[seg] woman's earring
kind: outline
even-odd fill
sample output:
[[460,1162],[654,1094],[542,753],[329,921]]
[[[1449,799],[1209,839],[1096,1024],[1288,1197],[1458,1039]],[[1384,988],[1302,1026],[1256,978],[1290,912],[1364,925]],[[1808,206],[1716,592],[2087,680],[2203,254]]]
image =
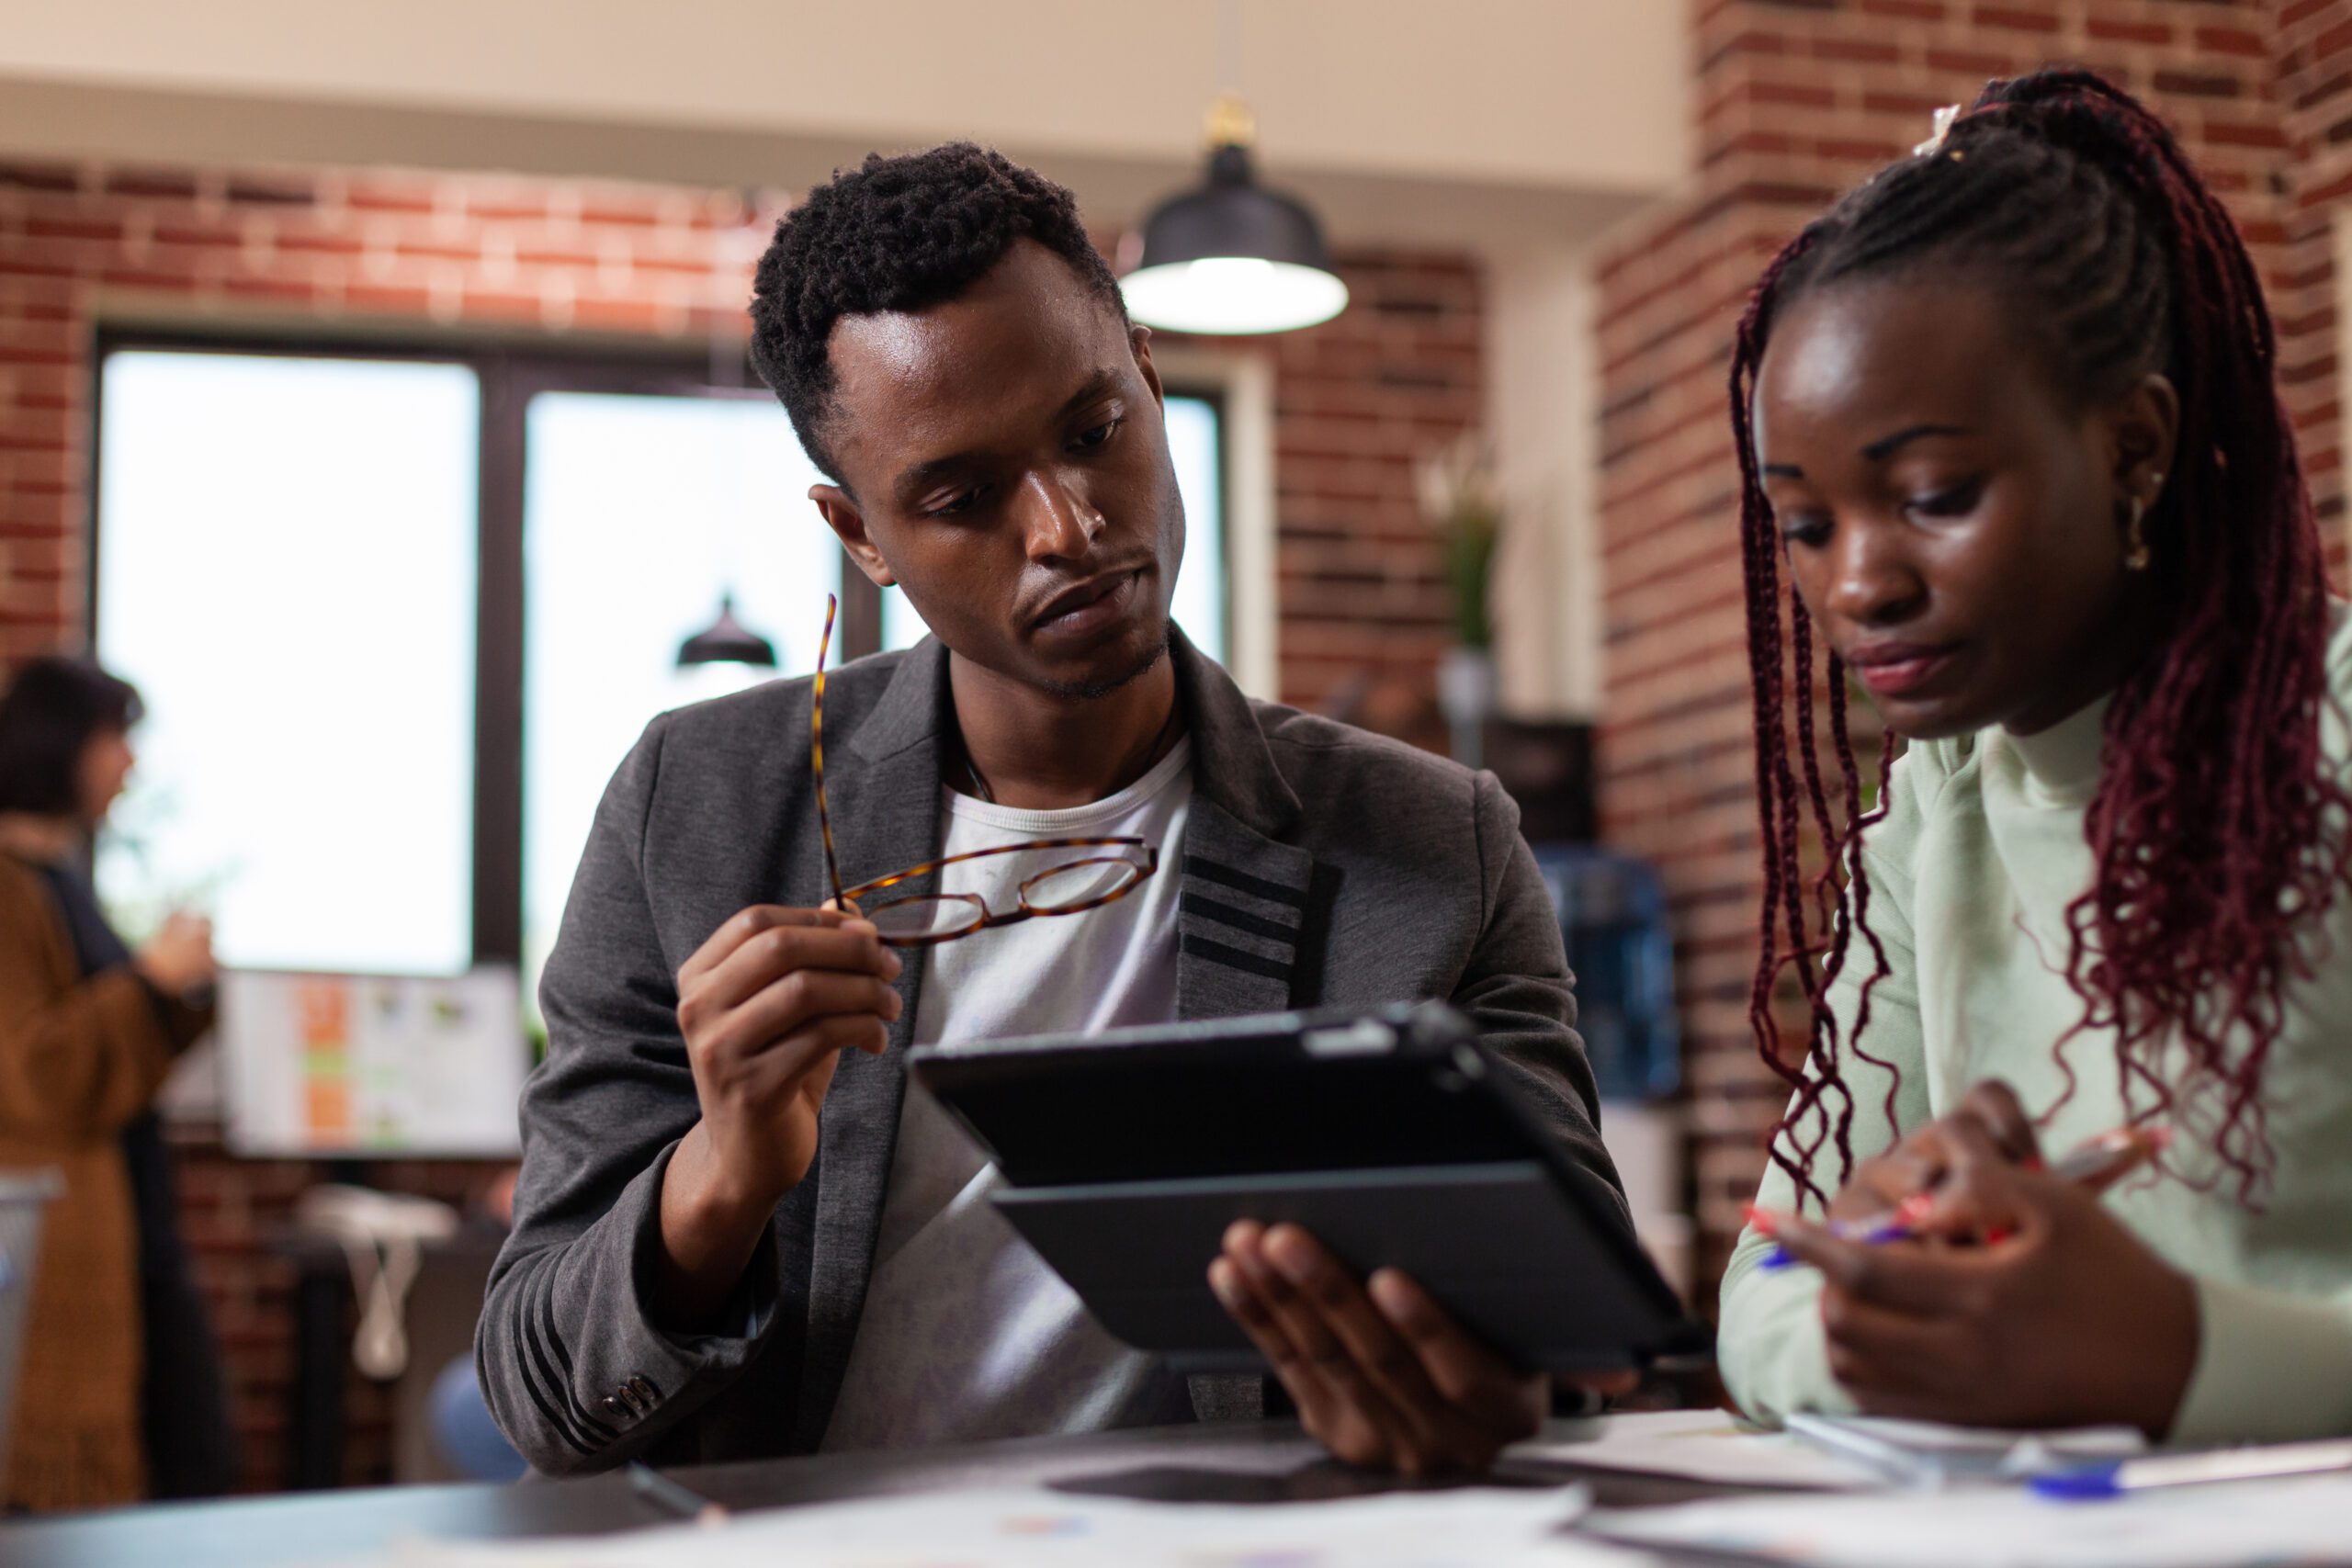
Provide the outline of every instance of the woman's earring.
[[2151,563],[2151,552],[2143,531],[2147,503],[2135,496],[2130,502],[2130,519],[2127,531],[2127,548],[2122,564],[2128,571],[2144,571]]

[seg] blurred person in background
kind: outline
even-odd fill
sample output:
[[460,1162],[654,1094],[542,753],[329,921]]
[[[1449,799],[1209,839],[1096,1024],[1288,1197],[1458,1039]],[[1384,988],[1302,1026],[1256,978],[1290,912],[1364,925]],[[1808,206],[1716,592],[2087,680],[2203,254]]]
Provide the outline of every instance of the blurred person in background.
[[134,954],[102,914],[88,871],[91,844],[134,762],[130,733],[142,711],[134,688],[84,661],[47,658],[26,664],[0,701],[0,1168],[52,1168],[63,1180],[35,1260],[4,1502],[9,1508],[51,1510],[220,1493],[234,1474],[217,1355],[189,1271],[153,1100],[175,1058],[209,1028],[215,966],[208,921],[178,914]]

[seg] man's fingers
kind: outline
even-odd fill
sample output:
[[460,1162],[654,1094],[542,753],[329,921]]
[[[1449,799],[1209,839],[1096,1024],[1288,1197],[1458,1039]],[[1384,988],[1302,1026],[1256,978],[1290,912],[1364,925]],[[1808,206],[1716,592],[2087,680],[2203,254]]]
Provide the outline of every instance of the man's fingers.
[[830,1077],[842,1050],[872,1049],[888,1036],[879,1020],[867,1016],[840,1015],[814,1019],[794,1031],[743,1065],[742,1086],[757,1096],[775,1095],[791,1087],[806,1090],[809,1077],[821,1066]]
[[715,1056],[757,1053],[811,1020],[844,1016],[883,1023],[896,1021],[905,1006],[897,992],[876,976],[826,969],[798,969],[778,978],[711,1025],[700,1049]]
[[[1481,1428],[1497,1435],[1524,1436],[1541,1422],[1540,1381],[1522,1374],[1450,1318],[1416,1281],[1396,1269],[1380,1269],[1368,1280],[1365,1292],[1384,1321],[1410,1349],[1430,1387],[1447,1403],[1469,1415]],[[1639,1375],[1628,1372],[1619,1392],[1630,1392]]]
[[690,1028],[696,1015],[707,1021],[740,1006],[778,979],[797,971],[832,971],[891,981],[900,973],[900,960],[879,942],[870,924],[846,920],[832,926],[775,926],[753,934],[680,994],[683,1020]]
[[1334,1430],[1343,1415],[1337,1392],[1295,1342],[1256,1282],[1263,1260],[1253,1260],[1261,1229],[1250,1222],[1238,1222],[1227,1232],[1224,1253],[1211,1265],[1210,1284],[1221,1302],[1263,1355],[1298,1407],[1303,1426],[1318,1435]]
[[1302,1227],[1283,1224],[1266,1233],[1263,1253],[1296,1291],[1298,1310],[1313,1315],[1343,1353],[1351,1376],[1369,1388],[1411,1433],[1415,1447],[1430,1452],[1447,1447],[1453,1413],[1410,1344],[1390,1323],[1357,1280]]
[[1351,1420],[1380,1434],[1376,1446],[1385,1455],[1397,1456],[1415,1446],[1416,1430],[1368,1379],[1348,1347],[1320,1311],[1269,1255],[1270,1232],[1260,1231],[1252,1245],[1228,1246],[1227,1254],[1240,1265],[1255,1293],[1265,1303],[1269,1315],[1294,1350],[1304,1373],[1326,1391],[1331,1428]]
[[831,909],[819,910],[775,905],[748,905],[722,923],[682,965],[677,977],[682,990],[694,979],[718,965],[751,937],[779,925],[811,926],[842,923],[847,918]]

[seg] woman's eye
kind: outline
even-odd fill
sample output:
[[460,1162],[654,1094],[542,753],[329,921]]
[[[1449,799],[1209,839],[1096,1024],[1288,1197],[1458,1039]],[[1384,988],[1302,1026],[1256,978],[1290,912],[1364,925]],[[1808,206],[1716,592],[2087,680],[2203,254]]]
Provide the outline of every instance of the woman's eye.
[[1830,520],[1818,514],[1799,513],[1783,515],[1781,532],[1784,542],[1790,545],[1811,547],[1826,543],[1831,531]]
[[1981,497],[1984,486],[1981,479],[1973,479],[1916,498],[1908,503],[1908,510],[1929,516],[1948,518],[1965,515],[1973,510]]
[[1124,423],[1124,418],[1114,417],[1087,430],[1078,436],[1074,444],[1080,449],[1091,449],[1099,447],[1107,443]]

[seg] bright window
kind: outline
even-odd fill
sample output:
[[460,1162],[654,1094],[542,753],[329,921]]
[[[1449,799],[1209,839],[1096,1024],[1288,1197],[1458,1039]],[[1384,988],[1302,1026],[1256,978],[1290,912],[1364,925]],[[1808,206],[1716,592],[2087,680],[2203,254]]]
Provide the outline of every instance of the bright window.
[[231,966],[449,976],[471,963],[479,391],[472,370],[448,364],[129,350],[107,356],[102,374],[96,574],[98,659],[141,689],[150,715],[135,737],[141,761],[98,861],[100,886],[130,936],[139,936],[174,905],[198,905],[215,918],[217,951]]
[[526,600],[524,964],[528,997],[549,948],[600,798],[616,766],[655,715],[770,676],[735,664],[677,669],[679,645],[714,621],[721,592],[731,592],[737,620],[774,642],[782,673],[813,670],[829,593],[839,592],[844,558],[834,536],[805,496],[816,475],[775,400],[551,391],[533,398],[527,411],[524,523]]

